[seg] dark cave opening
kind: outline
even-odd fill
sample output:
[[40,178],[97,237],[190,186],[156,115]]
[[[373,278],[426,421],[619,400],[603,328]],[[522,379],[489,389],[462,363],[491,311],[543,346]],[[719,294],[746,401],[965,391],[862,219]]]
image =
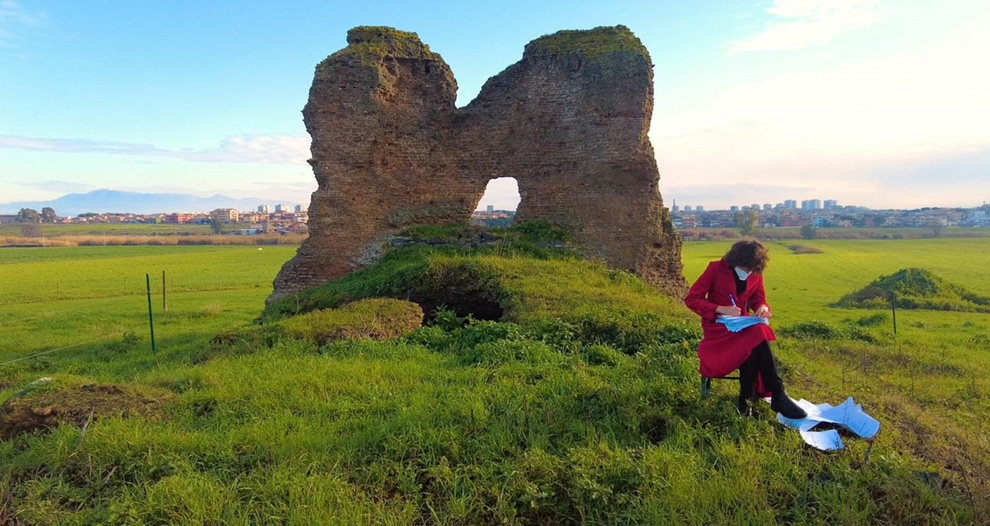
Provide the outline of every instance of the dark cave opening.
[[453,287],[445,287],[438,290],[431,290],[417,293],[410,295],[409,300],[419,304],[424,311],[425,319],[430,320],[441,306],[452,311],[459,317],[465,317],[470,316],[477,320],[500,321],[504,315],[504,310],[489,291],[477,289],[464,289]]

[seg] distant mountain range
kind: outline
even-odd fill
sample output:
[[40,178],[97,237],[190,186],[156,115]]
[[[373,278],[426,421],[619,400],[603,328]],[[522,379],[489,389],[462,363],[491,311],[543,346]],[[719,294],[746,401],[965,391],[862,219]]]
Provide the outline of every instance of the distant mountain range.
[[187,194],[130,192],[103,189],[82,193],[71,193],[50,201],[31,201],[0,203],[0,214],[15,214],[22,208],[31,208],[40,212],[43,207],[52,207],[59,216],[75,216],[87,212],[104,213],[112,212],[146,214],[180,212],[206,212],[219,208],[232,208],[243,211],[256,209],[259,204],[269,204],[274,211],[274,205],[280,203],[291,206],[297,203],[257,198],[235,198],[217,194],[209,197],[204,197]]

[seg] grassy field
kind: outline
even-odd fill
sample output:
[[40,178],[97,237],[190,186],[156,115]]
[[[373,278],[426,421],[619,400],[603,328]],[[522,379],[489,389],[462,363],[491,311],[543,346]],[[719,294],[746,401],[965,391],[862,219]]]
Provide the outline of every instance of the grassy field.
[[[970,239],[860,240],[809,240],[777,242],[767,242],[772,260],[764,276],[769,300],[773,302],[777,323],[815,319],[831,321],[860,317],[870,313],[855,309],[835,309],[827,307],[845,294],[861,288],[880,276],[890,274],[902,268],[913,267],[925,268],[950,281],[983,295],[990,295],[990,239]],[[916,324],[952,324],[960,330],[946,336],[965,338],[981,330],[985,335],[989,320],[986,315],[927,311],[900,312],[899,333],[909,338],[925,332],[917,330]],[[683,249],[684,273],[690,282],[697,278],[710,260],[720,258],[733,242],[687,242]],[[822,253],[796,254],[789,247],[796,245],[818,248]]]
[[[0,248],[0,362],[97,338],[105,339],[41,359],[34,364],[76,362],[73,356],[83,355],[78,361],[80,370],[97,372],[106,367],[106,360],[86,366],[86,361],[106,343],[129,331],[147,337],[147,308],[145,273],[150,274],[155,308],[158,316],[157,335],[163,353],[183,355],[203,346],[213,335],[232,324],[242,324],[256,317],[271,288],[271,281],[281,264],[295,253],[296,246],[122,246],[118,247]],[[167,275],[169,312],[161,312],[162,270]],[[143,363],[151,357],[134,352],[136,361]],[[119,364],[124,370],[131,365]],[[0,377],[10,373],[9,367]]]
[[[210,224],[136,224],[108,223],[48,224],[39,224],[41,233],[46,236],[97,235],[106,235],[110,236],[123,235],[208,235],[212,233]],[[16,237],[21,235],[21,224],[6,224],[0,226],[0,237]]]
[[[766,282],[779,340],[775,346],[793,396],[831,404],[853,395],[884,426],[864,467],[865,440],[847,439],[847,450],[829,456],[808,449],[763,408],[753,420],[733,413],[734,384],[716,381],[716,396],[701,400],[697,395],[696,318],[677,303],[655,296],[633,276],[526,246],[470,252],[415,247],[395,252],[380,265],[272,308],[268,327],[278,326],[282,315],[374,296],[412,297],[425,304],[445,300],[466,309],[498,302],[503,321],[468,321],[442,310],[427,326],[397,340],[315,344],[306,341],[247,339],[231,344],[209,344],[215,334],[250,334],[244,327],[261,313],[272,277],[296,247],[87,247],[0,250],[0,401],[8,400],[40,376],[54,379],[38,390],[44,396],[96,383],[117,385],[163,401],[160,417],[102,417],[83,427],[68,426],[0,441],[0,522],[36,524],[864,524],[949,524],[986,522],[988,510],[990,316],[984,314],[899,310],[897,337],[880,311],[830,308],[840,297],[902,267],[923,267],[976,293],[990,296],[990,240],[986,239],[929,239],[925,240],[801,241],[822,252],[796,255],[786,244],[772,244]],[[692,280],[730,244],[691,242],[684,246],[685,275]],[[152,274],[159,356],[152,357],[147,336],[144,272]],[[161,269],[170,273],[169,312],[160,311]],[[101,339],[30,359],[6,362],[97,338]]]

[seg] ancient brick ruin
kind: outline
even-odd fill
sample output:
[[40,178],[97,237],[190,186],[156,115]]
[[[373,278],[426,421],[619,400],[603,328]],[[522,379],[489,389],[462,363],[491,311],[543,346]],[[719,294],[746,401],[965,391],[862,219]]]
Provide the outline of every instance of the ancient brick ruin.
[[521,197],[515,221],[540,220],[569,229],[591,257],[599,258],[611,267],[630,270],[669,294],[683,292],[679,242],[658,189],[659,175],[648,133],[653,105],[652,63],[646,49],[627,27],[615,26],[583,31],[563,31],[529,42],[521,60],[487,81],[477,98],[464,108],[455,107],[456,82],[449,66],[414,34],[384,27],[358,27],[348,32],[348,46],[319,63],[303,114],[312,142],[311,162],[318,182],[310,207],[310,234],[293,259],[282,268],[269,301],[325,282],[378,260],[390,237],[409,225],[467,223],[492,178],[515,177]]

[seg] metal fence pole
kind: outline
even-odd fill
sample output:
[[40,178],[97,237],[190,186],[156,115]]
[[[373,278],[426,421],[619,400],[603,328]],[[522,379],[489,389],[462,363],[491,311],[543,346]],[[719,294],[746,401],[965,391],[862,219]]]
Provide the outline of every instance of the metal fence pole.
[[158,359],[154,331],[154,327],[151,296],[150,281],[150,274],[146,274],[146,285],[148,305],[148,311],[152,352],[157,362]]

